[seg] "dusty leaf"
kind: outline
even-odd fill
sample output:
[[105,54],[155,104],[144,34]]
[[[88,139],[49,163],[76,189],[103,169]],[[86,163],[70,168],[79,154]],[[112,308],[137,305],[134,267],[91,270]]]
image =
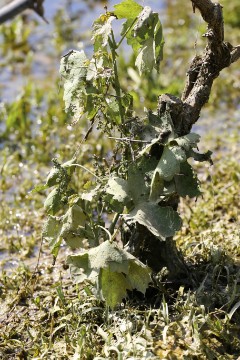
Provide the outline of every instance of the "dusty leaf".
[[44,203],[44,208],[49,215],[54,215],[60,210],[61,206],[61,196],[60,191],[58,187],[56,187],[50,192],[46,199]]
[[80,196],[81,196],[81,200],[82,198],[83,200],[91,202],[93,199],[98,197],[99,195],[100,197],[101,191],[101,186],[99,185],[96,186],[91,188],[88,188],[88,191],[83,192]]
[[200,140],[200,135],[199,135],[195,133],[191,133],[184,136],[176,138],[169,144],[174,143],[175,143],[186,150],[188,150],[192,148],[196,148],[197,146],[197,144]]
[[85,251],[75,255],[68,256],[67,262],[70,266],[70,270],[73,277],[76,282],[82,282],[86,280],[89,280],[93,282],[95,286],[95,292],[100,299],[104,299],[109,306],[113,308],[123,300],[127,295],[127,289],[131,290],[135,288],[144,294],[151,279],[151,270],[132,255],[126,251],[119,248],[116,244],[106,241],[98,246],[87,251]]
[[72,51],[68,54],[62,57],[60,65],[60,74],[64,80],[64,94],[63,98],[65,102],[65,112],[71,111],[74,115],[80,116],[84,113],[85,101],[85,84],[88,65],[88,60],[83,50],[81,51]]
[[150,191],[151,178],[155,169],[157,164],[157,160],[153,158],[152,159],[146,158],[148,157],[143,156],[140,162],[134,164],[129,167],[128,176],[128,188],[134,203],[137,204],[145,201],[148,199]]
[[42,235],[44,239],[48,241],[52,252],[55,252],[57,248],[61,245],[62,240],[65,240],[68,245],[73,248],[78,248],[82,246],[82,237],[79,231],[84,228],[86,217],[81,209],[78,205],[74,204],[73,206],[69,208],[65,215],[58,217],[50,216],[44,225]]
[[118,272],[124,272],[126,275],[128,272],[128,262],[133,256],[118,247],[117,247],[115,243],[111,243],[108,241],[106,241],[97,247],[93,248],[89,250],[89,267],[96,269],[107,268],[109,267],[111,271]]
[[126,221],[130,222],[136,222],[144,226],[155,236],[162,240],[164,240],[168,237],[172,236],[181,228],[182,222],[180,217],[177,212],[172,209],[172,207],[161,207],[151,202],[144,202],[135,207],[130,213],[124,216]]
[[212,152],[210,151],[205,152],[207,153],[198,153],[191,149],[188,152],[188,157],[193,157],[194,160],[200,162],[207,161],[212,165],[213,163],[211,158]]
[[93,282],[97,280],[98,272],[93,269],[89,267],[88,252],[84,252],[76,255],[69,255],[67,258],[67,263],[69,266],[71,275],[76,283],[81,283],[87,280],[93,281]]
[[174,180],[176,188],[176,192],[182,197],[184,197],[189,196],[190,198],[195,197],[200,195],[201,193],[199,185],[199,182],[196,175],[194,173],[192,168],[188,162],[183,162],[181,165],[180,170],[180,174],[175,175]]
[[180,147],[176,146],[171,147],[165,146],[164,149],[163,153],[159,161],[155,170],[155,174],[158,173],[160,177],[161,178],[165,181],[171,181],[174,176],[174,175],[179,173],[180,171],[180,163],[187,159],[186,158],[185,152]]
[[78,248],[82,246],[82,241],[81,230],[83,230],[85,225],[86,220],[86,216],[83,212],[82,208],[76,204],[69,208],[69,209],[66,214],[62,217],[62,222],[61,237],[64,239],[68,246],[72,248]]
[[61,242],[61,235],[60,237],[62,227],[61,218],[52,216],[49,216],[45,223],[44,223],[42,231],[42,236],[49,244],[51,251],[55,257],[56,256],[57,256]]
[[129,192],[128,185],[127,181],[121,178],[114,176],[110,178],[107,184],[106,191],[108,194],[113,195],[113,199],[117,200],[117,201],[125,203],[126,202],[129,200]]
[[[60,166],[58,167],[54,166],[49,173],[46,182],[46,186],[49,187],[56,185],[61,181],[62,172],[64,171],[68,172],[67,173],[67,175],[71,176],[73,173],[76,167],[72,166],[76,161],[76,158],[74,158],[62,164],[60,168]],[[62,167],[62,171],[61,170]]]
[[112,30],[112,26],[111,24],[112,22],[115,18],[115,16],[112,16],[102,15],[94,22],[93,27],[93,33],[92,31],[93,37],[91,38],[95,41],[94,42],[98,44],[98,48],[100,45],[104,47],[105,46],[108,44],[108,39],[110,35]]
[[149,72],[153,69],[155,62],[154,44],[154,40],[151,38],[150,38],[145,41],[144,46],[142,46],[136,59],[135,64],[139,72],[141,76],[142,74],[143,73]]

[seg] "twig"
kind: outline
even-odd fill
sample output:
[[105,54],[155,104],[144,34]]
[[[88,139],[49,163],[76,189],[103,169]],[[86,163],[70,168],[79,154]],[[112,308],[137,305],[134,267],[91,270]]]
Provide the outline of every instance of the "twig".
[[128,138],[124,137],[126,138],[112,137],[108,137],[109,139],[113,139],[117,141],[130,142],[143,143],[143,144],[147,143],[147,144],[151,143],[151,141],[139,140]]
[[92,175],[101,182],[102,182],[104,181],[90,170],[84,166],[79,164],[71,164],[70,167],[74,167],[74,166],[82,168],[84,170]]

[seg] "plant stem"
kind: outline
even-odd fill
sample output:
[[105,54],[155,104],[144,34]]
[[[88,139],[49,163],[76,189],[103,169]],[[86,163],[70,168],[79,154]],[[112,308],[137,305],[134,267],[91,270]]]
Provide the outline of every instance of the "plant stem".
[[71,164],[70,167],[76,166],[79,167],[88,172],[91,174],[101,182],[103,182],[102,179],[95,174],[90,170],[82,165],[78,164]]
[[106,232],[109,237],[109,242],[112,243],[113,241],[112,236],[110,235],[112,235],[109,231],[109,230],[100,225],[97,226],[99,227]]
[[109,39],[109,44],[111,51],[113,63],[114,71],[114,78],[115,76],[114,86],[116,93],[117,97],[116,98],[119,106],[119,110],[121,121],[123,124],[124,122],[124,113],[121,98],[121,89],[118,74],[117,64],[116,57],[116,53],[117,45],[114,36],[113,31],[111,31],[111,39]]
[[116,43],[116,49],[118,49],[124,39],[128,33],[132,28],[137,19],[137,16],[132,23],[126,31],[118,43],[117,45]]
[[114,229],[119,218],[120,214],[121,213],[116,213],[114,216],[114,217],[111,224],[110,223],[109,230],[110,234],[113,234],[114,233]]

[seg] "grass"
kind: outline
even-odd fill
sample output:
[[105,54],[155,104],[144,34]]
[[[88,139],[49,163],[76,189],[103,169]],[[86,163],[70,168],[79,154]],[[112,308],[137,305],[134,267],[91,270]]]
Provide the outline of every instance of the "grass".
[[[0,341],[0,350],[3,359],[129,359],[236,359],[240,354],[240,294],[239,239],[238,188],[240,169],[238,154],[232,151],[237,143],[232,140],[224,143],[224,149],[219,149],[214,152],[215,164],[213,169],[199,169],[202,175],[203,198],[196,203],[187,201],[181,204],[181,210],[185,217],[183,230],[176,237],[179,246],[182,250],[191,270],[197,278],[196,286],[192,288],[176,287],[171,284],[161,284],[150,305],[143,299],[137,299],[132,296],[114,311],[110,311],[93,296],[89,287],[82,288],[72,283],[64,262],[66,248],[62,249],[56,265],[52,267],[52,260],[47,244],[43,244],[39,263],[37,263],[38,251],[33,247],[41,241],[34,236],[39,236],[42,217],[36,223],[31,216],[27,207],[22,209],[22,218],[17,217],[15,208],[13,215],[5,225],[2,236],[12,229],[12,224],[17,222],[21,231],[27,226],[26,219],[37,227],[34,233],[20,237],[14,232],[6,239],[8,258],[1,262],[1,324],[3,336]],[[211,138],[217,144],[217,139]]]
[[[113,312],[94,297],[89,286],[79,286],[72,283],[65,262],[67,250],[64,246],[54,267],[48,244],[41,242],[41,230],[45,215],[42,209],[46,193],[31,193],[34,186],[43,182],[50,169],[51,158],[57,156],[60,161],[69,160],[85,132],[84,126],[68,127],[69,120],[63,111],[62,93],[57,90],[56,75],[41,81],[41,86],[36,87],[31,83],[22,90],[25,95],[9,104],[1,104],[1,117],[10,124],[0,136],[4,146],[0,151],[0,187],[1,191],[0,222],[0,358],[4,360],[17,359],[70,359],[74,360],[103,359],[190,359],[230,359],[235,360],[240,357],[240,306],[239,187],[240,171],[238,114],[227,107],[236,103],[238,89],[232,86],[231,79],[237,78],[234,66],[223,93],[225,106],[221,113],[229,113],[229,120],[221,119],[219,112],[204,113],[207,121],[200,130],[203,134],[202,150],[214,150],[214,166],[196,165],[202,182],[203,196],[197,202],[186,199],[179,205],[184,221],[183,229],[176,236],[176,240],[195,279],[195,286],[187,287],[160,281],[157,289],[150,288],[145,298],[137,297],[132,294]],[[177,52],[174,48],[174,42],[179,35],[173,32],[168,43],[167,57],[173,57],[173,63],[190,55],[185,49],[186,41],[182,38]],[[169,79],[163,76],[162,92],[172,85],[178,94],[181,88],[179,81],[185,70],[180,65],[174,75],[172,65]],[[90,153],[102,154],[104,145],[93,137],[89,145],[82,148],[82,154],[88,162]],[[222,77],[214,89],[210,105],[214,102],[225,83]],[[26,50],[28,33],[24,30],[23,39],[24,48],[8,55],[19,59],[18,52]],[[173,7],[169,6],[169,18],[175,19],[177,15]],[[60,48],[62,27],[56,38]],[[14,23],[13,28],[23,27],[21,20],[19,25]],[[3,52],[10,51],[5,42]],[[190,24],[193,18],[186,18],[186,24]],[[167,75],[167,60],[163,72]],[[207,134],[209,127],[215,131]],[[144,95],[144,89],[140,87],[140,93]],[[11,34],[10,30],[5,29],[6,34]],[[172,83],[172,78],[176,78],[176,84]],[[148,99],[150,107],[153,99]],[[27,112],[27,116],[18,116]],[[233,30],[232,37],[237,37]],[[80,175],[75,181],[80,182]]]

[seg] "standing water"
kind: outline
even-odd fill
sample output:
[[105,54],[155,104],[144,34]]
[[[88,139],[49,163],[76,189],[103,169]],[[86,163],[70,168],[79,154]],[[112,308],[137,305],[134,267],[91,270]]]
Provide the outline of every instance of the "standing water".
[[[18,36],[24,32],[24,28],[29,30],[29,36],[26,35],[29,49],[23,49],[24,57],[19,59],[19,63],[16,67],[14,54],[2,54],[0,62],[1,69],[0,73],[0,100],[5,101],[13,100],[19,93],[24,85],[29,81],[29,77],[34,80],[40,83],[45,76],[56,78],[58,76],[58,72],[60,57],[71,49],[79,49],[84,47],[86,52],[90,51],[91,42],[90,41],[91,34],[90,34],[92,23],[104,10],[105,1],[60,0],[56,1],[48,0],[44,0],[45,17],[49,23],[46,23],[30,10],[23,13],[23,22],[18,15],[14,20],[8,21],[4,27],[16,26],[15,32],[19,32]],[[154,11],[159,12],[164,8],[165,0],[143,0],[138,2],[144,6],[150,6]],[[108,9],[111,10],[118,1],[108,1]],[[5,31],[0,36],[0,47],[6,39]],[[0,8],[10,2],[5,0],[0,0]],[[21,40],[14,39],[19,44]]]

